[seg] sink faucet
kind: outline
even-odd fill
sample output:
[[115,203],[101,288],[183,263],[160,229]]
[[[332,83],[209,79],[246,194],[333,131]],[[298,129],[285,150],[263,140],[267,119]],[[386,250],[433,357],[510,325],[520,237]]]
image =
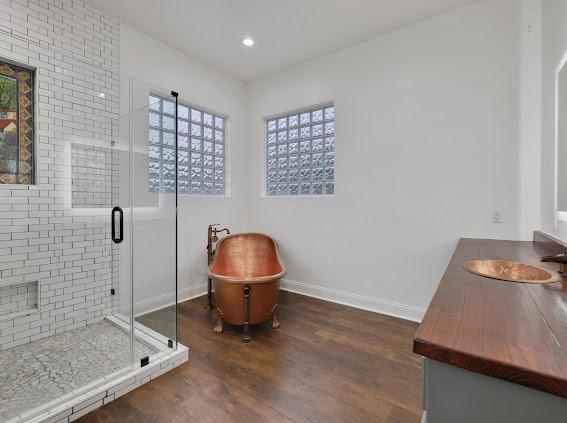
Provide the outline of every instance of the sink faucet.
[[567,248],[563,250],[563,253],[554,255],[545,256],[541,258],[542,263],[543,262],[550,262],[557,263],[560,265],[560,269],[559,273],[563,275],[567,275]]

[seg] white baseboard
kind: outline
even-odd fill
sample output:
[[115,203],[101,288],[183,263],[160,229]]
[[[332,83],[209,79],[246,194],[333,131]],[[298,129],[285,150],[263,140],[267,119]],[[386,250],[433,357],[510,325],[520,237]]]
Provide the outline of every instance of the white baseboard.
[[[281,289],[319,299],[400,318],[420,323],[425,313],[425,309],[415,307],[401,304],[394,302],[341,291],[323,287],[311,284],[283,279],[281,282]],[[135,303],[136,316],[149,313],[172,305],[172,293],[167,293],[160,296],[141,301]],[[179,290],[178,301],[182,302],[207,294],[207,284],[203,283]]]
[[193,299],[207,294],[207,283],[202,283],[192,287],[183,289],[179,291],[178,300],[179,303]]
[[387,300],[379,299],[323,287],[306,283],[282,279],[281,284],[281,289],[292,292],[336,303],[392,316],[411,321],[421,322],[426,310],[421,308],[401,304]]
[[[170,292],[159,296],[140,301],[135,303],[135,316],[139,316],[145,314],[170,306],[174,304],[172,298],[174,293]],[[180,289],[178,292],[178,302],[180,303],[203,295],[207,293],[207,283],[201,283],[188,288]]]

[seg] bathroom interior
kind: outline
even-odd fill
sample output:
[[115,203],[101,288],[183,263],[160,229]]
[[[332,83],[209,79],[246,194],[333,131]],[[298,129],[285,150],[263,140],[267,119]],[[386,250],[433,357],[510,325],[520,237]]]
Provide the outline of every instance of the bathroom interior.
[[564,422],[567,406],[567,0],[241,0],[163,0],[0,0],[0,423],[117,422],[382,422],[387,423]]

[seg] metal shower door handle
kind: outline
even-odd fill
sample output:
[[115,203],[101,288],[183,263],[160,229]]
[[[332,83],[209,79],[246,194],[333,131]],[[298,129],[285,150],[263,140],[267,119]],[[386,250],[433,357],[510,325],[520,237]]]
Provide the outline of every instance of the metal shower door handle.
[[[123,211],[121,207],[116,206],[112,209],[111,216],[111,236],[113,242],[118,244],[123,241]],[[116,219],[115,221],[116,212],[120,213],[119,214],[119,235],[120,236],[116,237]]]

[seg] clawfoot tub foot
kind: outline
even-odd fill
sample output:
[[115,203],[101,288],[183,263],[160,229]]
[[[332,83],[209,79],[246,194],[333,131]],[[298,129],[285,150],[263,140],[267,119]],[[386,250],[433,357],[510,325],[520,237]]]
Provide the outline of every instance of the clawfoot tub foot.
[[215,326],[214,327],[214,332],[217,333],[221,333],[223,332],[223,328],[222,315],[223,315],[221,310],[217,308],[217,322]]
[[280,327],[280,323],[277,318],[276,314],[273,314],[272,319],[272,328],[275,329],[279,329]]
[[278,306],[279,305],[275,304],[271,312],[272,314],[272,328],[275,329],[279,329],[280,327],[280,323],[278,319],[277,320],[276,310]]

